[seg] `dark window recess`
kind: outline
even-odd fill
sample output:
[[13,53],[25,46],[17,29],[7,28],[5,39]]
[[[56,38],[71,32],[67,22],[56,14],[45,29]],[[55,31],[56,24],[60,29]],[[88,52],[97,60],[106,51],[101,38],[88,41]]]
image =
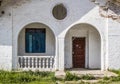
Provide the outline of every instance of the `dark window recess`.
[[26,29],[25,36],[26,52],[27,53],[45,53],[45,52],[46,48],[45,50],[46,46],[46,30],[44,29],[34,29],[30,28],[32,29]]

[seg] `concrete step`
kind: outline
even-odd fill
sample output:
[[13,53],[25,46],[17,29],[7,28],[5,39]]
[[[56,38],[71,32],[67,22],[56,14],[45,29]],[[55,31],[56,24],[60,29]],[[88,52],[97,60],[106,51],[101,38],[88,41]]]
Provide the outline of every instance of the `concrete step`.
[[[78,76],[85,75],[91,75],[95,77],[96,78],[110,77],[114,76],[118,76],[118,75],[112,72],[108,71],[94,70],[80,69],[81,70],[77,69],[71,69],[73,70],[68,70],[70,73],[75,74]],[[59,78],[60,78],[64,79],[66,74],[64,71],[56,71],[55,74],[56,77]]]
[[64,79],[66,74],[65,75],[65,71],[56,71],[55,73],[55,77],[58,78]]

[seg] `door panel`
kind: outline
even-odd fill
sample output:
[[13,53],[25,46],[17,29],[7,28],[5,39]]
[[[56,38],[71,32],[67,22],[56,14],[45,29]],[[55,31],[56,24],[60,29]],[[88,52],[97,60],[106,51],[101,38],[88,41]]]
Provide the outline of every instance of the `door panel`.
[[72,40],[73,41],[72,44],[72,51],[73,53],[72,52],[73,56],[73,68],[85,68],[85,38],[75,37],[73,37]]

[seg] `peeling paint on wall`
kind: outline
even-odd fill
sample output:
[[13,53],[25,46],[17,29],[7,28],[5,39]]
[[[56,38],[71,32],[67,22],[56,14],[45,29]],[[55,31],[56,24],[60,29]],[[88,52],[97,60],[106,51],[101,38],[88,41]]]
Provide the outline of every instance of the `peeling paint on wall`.
[[[120,4],[114,1],[110,1],[106,3],[106,6],[101,6],[99,10],[99,12],[101,16],[106,18],[110,18],[117,21],[118,22],[120,22]],[[116,5],[116,3],[117,3],[117,4]]]

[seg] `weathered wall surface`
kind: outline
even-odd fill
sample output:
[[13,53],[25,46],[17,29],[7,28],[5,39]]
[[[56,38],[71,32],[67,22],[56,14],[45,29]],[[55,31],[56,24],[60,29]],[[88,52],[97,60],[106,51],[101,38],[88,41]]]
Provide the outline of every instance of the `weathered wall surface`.
[[11,13],[11,8],[6,7],[2,9],[5,10],[6,10],[6,14],[1,17],[0,18],[0,69],[2,69],[11,70],[12,68],[12,17],[8,15],[9,13],[10,11]]
[[[2,33],[0,33],[0,43],[2,51],[0,51],[1,53],[1,60],[3,59],[3,61],[1,61],[0,62],[5,65],[7,69],[14,68],[12,69],[17,69],[17,65],[18,47],[18,41],[17,43],[19,33],[25,26],[31,23],[42,23],[48,26],[54,33],[55,34],[56,46],[55,56],[57,57],[55,58],[56,64],[56,69],[64,69],[64,57],[65,59],[64,52],[64,39],[67,32],[71,27],[77,24],[84,23],[85,23],[89,24],[93,26],[99,31],[101,38],[101,67],[102,69],[106,69],[106,58],[105,60],[107,50],[106,49],[107,42],[106,44],[107,37],[106,24],[106,19],[100,16],[99,13],[99,7],[96,6],[88,0],[75,0],[77,1],[71,0],[26,0],[22,0],[19,4],[13,5],[13,8],[8,11],[12,11],[8,13],[7,14],[8,10],[5,10],[5,11],[7,15],[1,17],[0,19],[4,19],[0,21],[0,28]],[[66,18],[62,20],[58,20],[53,17],[52,12],[53,7],[57,4],[59,4],[62,3],[67,9],[67,16]],[[11,13],[11,17],[8,17],[9,13]],[[6,47],[2,44],[4,44],[8,47]],[[4,28],[4,29],[1,28],[5,27]],[[13,67],[10,66],[13,65]],[[12,30],[13,27],[13,32]],[[9,8],[11,8],[10,6]],[[12,58],[12,62],[11,60]],[[3,26],[4,25],[6,26]],[[3,49],[4,48],[6,49]]]
[[108,4],[107,6],[107,10],[105,9],[106,10],[101,10],[100,12],[101,16],[107,19],[107,23],[105,24],[107,24],[108,32],[108,57],[107,55],[108,63],[108,68],[111,69],[120,69],[120,51],[119,53],[120,45],[119,43],[120,39],[120,27],[119,29],[120,25],[120,4],[119,2],[120,0],[109,0],[111,1],[106,3]]
[[112,69],[120,69],[120,23],[114,20],[110,19],[109,19],[108,23],[109,22],[108,26],[109,32],[109,47],[108,45],[109,49],[109,53],[108,55],[109,63],[109,68]]

